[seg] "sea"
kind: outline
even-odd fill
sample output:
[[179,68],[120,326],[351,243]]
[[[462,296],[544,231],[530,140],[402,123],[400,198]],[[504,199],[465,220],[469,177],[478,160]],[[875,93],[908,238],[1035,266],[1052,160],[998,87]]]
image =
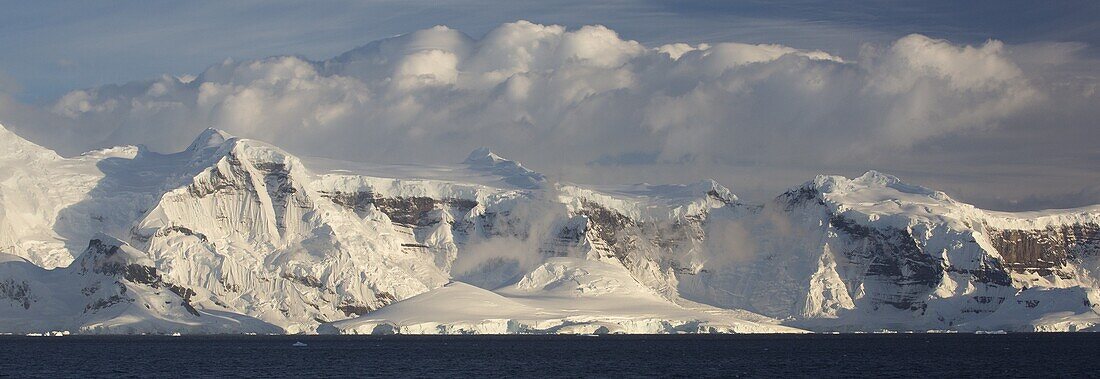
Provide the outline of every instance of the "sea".
[[946,378],[975,377],[1100,377],[1100,334],[1027,334],[993,335],[951,334],[744,335],[598,336],[114,336],[77,336],[51,337],[0,336],[0,377],[63,378],[146,378],[245,377],[249,378],[404,377],[442,378],[527,377],[660,377],[771,377],[784,378],[803,377]]

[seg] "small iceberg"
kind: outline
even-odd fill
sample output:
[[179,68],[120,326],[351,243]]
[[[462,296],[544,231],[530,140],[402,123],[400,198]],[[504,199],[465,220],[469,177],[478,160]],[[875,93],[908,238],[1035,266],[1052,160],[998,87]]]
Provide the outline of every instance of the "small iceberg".
[[299,341],[292,344],[292,346],[297,347],[305,347],[309,345]]

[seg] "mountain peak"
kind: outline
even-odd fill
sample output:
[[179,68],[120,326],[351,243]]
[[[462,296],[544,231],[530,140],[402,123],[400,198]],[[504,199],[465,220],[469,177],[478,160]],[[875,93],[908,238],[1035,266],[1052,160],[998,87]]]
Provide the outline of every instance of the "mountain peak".
[[494,153],[487,147],[479,147],[470,153],[463,163],[471,165],[491,165],[502,162],[507,161],[507,160]]
[[494,153],[487,147],[480,147],[471,152],[463,163],[476,170],[488,172],[503,177],[503,181],[514,186],[522,188],[533,189],[539,188],[546,180],[543,175],[523,167],[520,163],[506,159]]
[[739,199],[730,189],[724,186],[713,179],[708,179],[700,182],[701,185],[708,189],[707,195],[724,202],[729,203],[737,202]]
[[230,134],[214,128],[207,128],[197,136],[193,142],[189,146],[186,151],[193,152],[203,150],[207,148],[218,147],[228,140],[234,137]]
[[939,201],[953,201],[943,192],[918,185],[910,184],[893,175],[871,170],[858,177],[850,179],[844,176],[832,175],[819,175],[813,181],[805,183],[802,187],[816,190],[825,193],[837,198],[857,193],[869,194],[874,193],[880,194],[879,196],[898,199],[913,195],[930,198]]
[[82,271],[90,271],[110,275],[122,274],[130,265],[135,264],[147,266],[152,266],[152,262],[143,254],[126,243],[102,233],[97,233],[89,242],[87,247],[78,258]]
[[882,173],[874,170],[870,170],[859,177],[853,179],[853,181],[870,185],[871,184],[886,186],[899,184],[903,184],[900,178],[890,174]]

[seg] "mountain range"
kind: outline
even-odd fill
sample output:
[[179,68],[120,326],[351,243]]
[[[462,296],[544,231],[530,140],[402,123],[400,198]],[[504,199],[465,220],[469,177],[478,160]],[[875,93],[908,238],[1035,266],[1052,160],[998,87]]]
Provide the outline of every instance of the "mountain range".
[[164,155],[140,146],[115,147],[66,158],[0,127],[0,332],[21,334],[60,330],[91,334],[182,333],[480,334],[529,333],[772,333],[899,331],[1086,331],[1100,324],[1100,207],[1013,213],[983,210],[875,170],[856,178],[820,175],[761,204],[744,202],[713,179],[685,185],[586,185],[556,181],[485,149],[474,150],[464,162],[443,166],[384,165],[298,157],[264,142],[239,138],[211,128],[202,133],[183,151]]

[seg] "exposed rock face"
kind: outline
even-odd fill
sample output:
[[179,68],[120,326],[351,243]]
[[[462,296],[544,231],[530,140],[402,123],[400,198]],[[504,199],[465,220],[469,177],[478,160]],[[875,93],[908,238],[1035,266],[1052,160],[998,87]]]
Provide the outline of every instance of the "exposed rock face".
[[412,197],[399,197],[389,198],[367,191],[348,193],[337,191],[331,193],[322,191],[321,196],[330,199],[333,203],[353,211],[362,216],[366,214],[370,206],[374,206],[380,211],[386,214],[392,221],[411,226],[427,226],[441,221],[438,217],[431,217],[430,212],[445,208],[451,208],[449,213],[453,214],[464,215],[479,204],[473,200],[453,198],[436,199],[422,196]]
[[[847,247],[840,252],[851,265],[865,268],[863,281],[875,281],[888,289],[872,293],[870,300],[874,309],[883,304],[902,310],[923,311],[927,306],[924,302],[925,297],[935,289],[945,274],[944,262],[922,251],[911,234],[906,230],[891,228],[878,229],[860,225],[841,216],[832,216],[829,221],[830,226],[843,234]],[[1003,275],[992,284],[1009,285],[1007,275]]]
[[1074,224],[1067,225],[1049,226],[1043,229],[1032,230],[992,229],[988,231],[992,244],[1005,260],[1008,267],[1017,272],[1032,272],[1044,276],[1056,274],[1068,279],[1072,274],[1063,270],[1067,264],[1076,259],[1091,257],[1100,252],[1100,224]]
[[[595,249],[606,256],[622,260],[630,260],[629,253],[637,250],[638,238],[641,233],[637,222],[615,211],[603,207],[593,202],[581,200],[583,207],[577,210],[577,214],[583,216],[587,219],[585,233],[593,241]],[[635,229],[633,233],[627,232],[628,228]]]
[[25,281],[17,281],[9,277],[6,281],[0,282],[0,299],[5,299],[15,305],[23,307],[25,309],[30,309],[31,304],[36,302],[36,298],[31,292],[30,285]]

